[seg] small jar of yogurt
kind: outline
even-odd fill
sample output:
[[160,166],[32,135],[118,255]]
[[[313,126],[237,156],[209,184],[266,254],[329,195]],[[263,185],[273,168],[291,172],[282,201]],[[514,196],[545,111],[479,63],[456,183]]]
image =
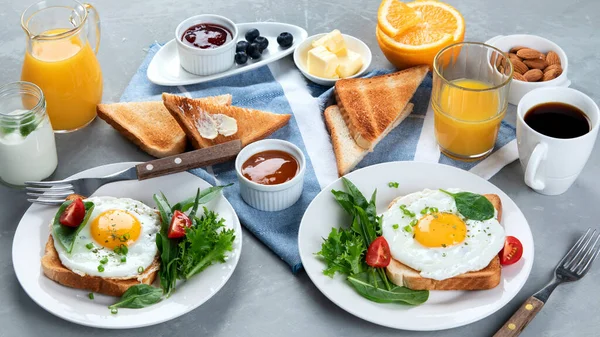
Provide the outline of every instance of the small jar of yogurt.
[[22,186],[27,180],[41,180],[50,176],[57,167],[57,154],[53,130],[46,112],[46,101],[41,89],[33,83],[25,82],[15,82],[0,86],[0,181],[11,186]]

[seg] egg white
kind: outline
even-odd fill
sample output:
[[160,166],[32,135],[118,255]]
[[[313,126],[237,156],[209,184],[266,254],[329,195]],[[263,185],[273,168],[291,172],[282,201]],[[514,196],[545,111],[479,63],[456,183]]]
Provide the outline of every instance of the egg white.
[[[480,221],[466,219],[458,212],[454,198],[438,190],[425,189],[405,196],[396,200],[383,215],[382,229],[383,235],[389,244],[392,257],[404,264],[420,272],[422,277],[438,280],[447,279],[467,272],[480,270],[486,267],[502,248],[505,241],[505,233],[503,228],[497,220],[497,211],[492,219]],[[423,246],[413,236],[413,231],[410,222],[414,219],[418,219],[422,216],[420,212],[427,207],[437,207],[439,212],[456,214],[465,222],[467,229],[467,236],[463,242],[452,246],[436,248]],[[414,213],[416,217],[409,217],[398,207],[405,204],[407,209]],[[446,189],[452,193],[462,192],[458,189]],[[408,232],[404,229],[407,225],[412,229]]]
[[[116,278],[130,278],[139,275],[139,267],[145,269],[151,265],[157,254],[156,234],[160,229],[160,218],[154,209],[139,201],[127,198],[118,198],[106,197],[92,197],[85,200],[94,203],[95,207],[87,222],[78,234],[71,252],[69,254],[59,241],[55,239],[54,244],[62,264],[72,271],[80,275],[89,275]],[[126,262],[121,262],[121,256],[116,254],[111,249],[103,247],[92,239],[90,225],[96,217],[107,210],[122,210],[127,211],[136,217],[140,223],[141,227],[140,235],[134,243],[129,245],[126,257]],[[99,261],[105,257],[109,260],[103,265],[104,271],[98,271]],[[94,244],[92,250],[85,247],[90,243]]]

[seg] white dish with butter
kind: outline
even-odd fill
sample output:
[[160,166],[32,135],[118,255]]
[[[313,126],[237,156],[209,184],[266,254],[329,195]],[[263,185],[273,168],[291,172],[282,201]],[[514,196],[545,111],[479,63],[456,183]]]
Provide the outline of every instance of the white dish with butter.
[[[212,75],[202,76],[192,74],[183,69],[180,64],[180,60],[177,48],[177,41],[174,39],[166,43],[155,55],[149,65],[147,71],[147,76],[150,81],[159,85],[172,86],[196,84],[210,81],[230,76],[251,70],[263,66],[280,59],[292,53],[308,36],[307,32],[303,28],[293,25],[283,23],[271,22],[255,22],[251,23],[246,23],[236,24],[238,32],[238,40],[244,40],[244,36],[247,31],[253,28],[258,29],[262,35],[269,39],[268,49],[264,50],[260,59],[255,60],[249,59],[247,64],[241,65],[237,65],[232,62],[232,66],[226,70]],[[277,42],[277,36],[283,32],[288,32],[293,35],[293,42],[292,46],[285,48],[280,47]]]
[[[313,42],[318,40],[329,34],[327,33],[310,36],[301,44],[298,47],[294,53],[294,61],[296,65],[305,77],[311,81],[320,85],[329,86],[333,86],[338,79],[341,78],[351,78],[358,77],[364,74],[371,64],[372,56],[370,49],[365,43],[358,39],[349,35],[341,34],[345,42],[349,54],[341,56],[342,62],[328,58],[332,53],[323,50],[326,46],[314,48]],[[354,55],[360,56],[363,65],[354,74],[347,76],[339,76],[337,72],[334,75],[335,67],[332,71],[331,67],[342,64],[342,68],[346,62],[351,63]],[[324,64],[318,66],[319,70],[324,70],[324,73],[328,73],[339,78],[328,78],[324,76],[317,76],[309,72],[309,53]],[[344,75],[343,70],[340,74]]]

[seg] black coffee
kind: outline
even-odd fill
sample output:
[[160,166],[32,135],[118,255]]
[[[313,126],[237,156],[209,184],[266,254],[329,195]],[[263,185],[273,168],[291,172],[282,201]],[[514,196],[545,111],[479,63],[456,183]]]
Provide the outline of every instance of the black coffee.
[[583,111],[576,107],[565,103],[553,102],[537,105],[528,110],[524,117],[524,122],[536,131],[546,136],[563,139],[574,138],[584,135],[590,131],[590,121]]

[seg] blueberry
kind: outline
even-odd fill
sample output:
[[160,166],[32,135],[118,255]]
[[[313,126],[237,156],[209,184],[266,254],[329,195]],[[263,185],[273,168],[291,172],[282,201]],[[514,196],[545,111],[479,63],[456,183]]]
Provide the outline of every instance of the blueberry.
[[248,56],[249,56],[253,59],[259,59],[261,56],[261,52],[260,47],[258,43],[251,43],[248,47],[247,52]]
[[287,32],[283,32],[277,37],[277,41],[280,46],[284,48],[286,48],[290,47],[293,43],[293,35]]
[[259,35],[260,37],[260,32],[256,29],[251,29],[245,33],[245,38],[249,43],[252,43]]
[[242,65],[246,63],[248,59],[248,55],[243,51],[239,52],[236,52],[235,57],[235,63]]
[[244,40],[237,42],[236,49],[236,53],[243,52],[245,53],[249,44],[247,41],[242,41]]
[[268,47],[269,43],[268,39],[262,36],[258,36],[254,41],[254,43],[256,43],[259,45],[261,53]]

